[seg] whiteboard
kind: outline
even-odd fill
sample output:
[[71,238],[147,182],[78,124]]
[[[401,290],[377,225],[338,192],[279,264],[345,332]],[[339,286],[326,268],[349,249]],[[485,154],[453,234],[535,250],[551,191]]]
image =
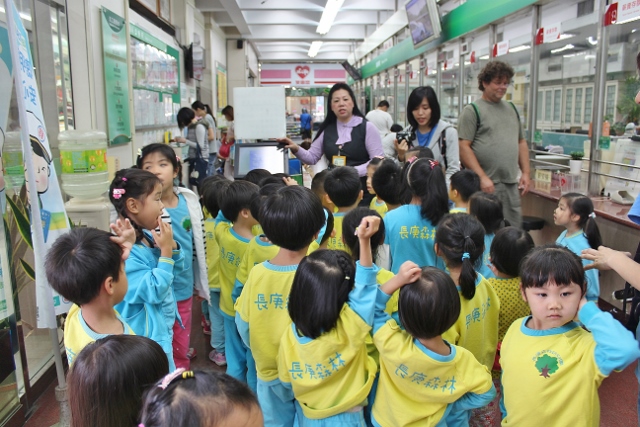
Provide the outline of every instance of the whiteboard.
[[235,135],[235,139],[258,139],[281,138],[286,137],[286,120],[285,91],[283,86],[275,87],[237,87],[233,89]]

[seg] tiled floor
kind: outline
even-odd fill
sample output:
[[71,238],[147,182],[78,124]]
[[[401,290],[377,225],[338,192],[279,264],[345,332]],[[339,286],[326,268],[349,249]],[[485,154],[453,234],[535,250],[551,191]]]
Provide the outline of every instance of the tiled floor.
[[[638,391],[638,383],[634,372],[636,363],[621,372],[612,374],[609,378],[605,379],[599,391],[601,406],[601,427],[638,427],[638,422],[636,406]],[[201,313],[200,302],[194,303],[193,314],[191,344],[197,351],[198,355],[192,362],[192,369],[210,369],[223,370],[209,360],[207,356],[211,348],[209,344],[209,336],[202,335],[202,330],[200,325]],[[55,400],[54,391],[55,384],[51,384],[47,391],[36,403],[34,412],[25,425],[25,427],[49,427],[58,422],[59,413],[58,404]]]

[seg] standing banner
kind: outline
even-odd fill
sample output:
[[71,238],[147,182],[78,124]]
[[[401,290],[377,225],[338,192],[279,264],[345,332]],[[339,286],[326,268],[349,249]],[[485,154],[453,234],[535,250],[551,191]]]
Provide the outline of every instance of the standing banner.
[[37,85],[33,71],[33,60],[28,41],[29,39],[13,0],[4,0],[8,26],[11,56],[14,65],[15,87],[19,114],[20,130],[23,152],[32,154],[23,156],[25,163],[25,177],[29,203],[36,278],[37,322],[38,328],[57,328],[55,316],[68,311],[71,304],[54,293],[47,282],[44,266],[45,254],[57,237],[69,230],[69,222],[65,210],[56,172],[52,162],[51,152],[47,136]]

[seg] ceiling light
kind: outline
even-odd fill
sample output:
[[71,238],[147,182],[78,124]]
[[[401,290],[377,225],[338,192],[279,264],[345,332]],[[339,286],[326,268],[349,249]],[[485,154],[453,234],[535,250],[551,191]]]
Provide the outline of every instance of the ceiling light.
[[314,57],[317,55],[323,43],[322,41],[315,41],[313,42],[312,42],[308,52],[308,56],[313,58]]
[[568,44],[561,48],[553,49],[551,51],[552,55],[553,54],[561,52],[572,49],[575,47],[573,44]]
[[480,56],[479,59],[480,60],[487,60],[489,59],[489,55],[482,55],[484,56]]
[[316,32],[320,34],[324,34],[328,33],[336,17],[338,12],[342,6],[345,0],[327,0],[327,2],[318,26]]
[[30,15],[23,12],[20,12],[19,15],[21,19],[28,21],[32,21],[32,19]]
[[509,48],[509,53],[514,53],[526,50],[531,48],[531,46],[529,45],[521,45],[511,48]]
[[597,45],[598,41],[591,36],[590,35],[587,39],[588,43],[592,45],[593,46]]

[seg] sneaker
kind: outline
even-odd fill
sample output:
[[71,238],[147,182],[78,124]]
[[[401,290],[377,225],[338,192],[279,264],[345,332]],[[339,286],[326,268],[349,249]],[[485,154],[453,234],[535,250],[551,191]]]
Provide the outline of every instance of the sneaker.
[[214,348],[209,354],[209,359],[217,365],[220,366],[226,366],[227,364],[226,357],[224,353],[217,352]]
[[189,348],[189,350],[186,355],[189,360],[194,359],[197,355],[197,351],[194,349],[196,348]]
[[202,327],[203,333],[203,334],[207,335],[211,335],[211,329],[210,325],[205,323]]

